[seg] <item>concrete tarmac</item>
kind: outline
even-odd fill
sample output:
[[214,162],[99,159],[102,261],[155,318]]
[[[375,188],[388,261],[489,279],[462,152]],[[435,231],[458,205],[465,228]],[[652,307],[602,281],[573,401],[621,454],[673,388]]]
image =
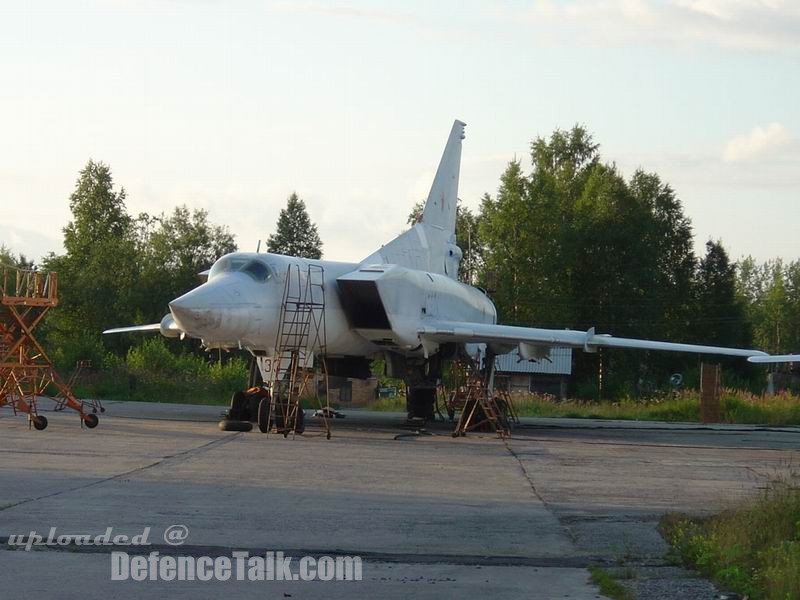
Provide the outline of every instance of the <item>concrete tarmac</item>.
[[[526,420],[506,442],[486,433],[452,439],[448,424],[434,424],[420,436],[401,427],[402,415],[349,410],[345,419],[333,421],[333,438],[327,441],[315,424],[295,440],[257,432],[227,433],[216,429],[221,407],[109,402],[96,430],[81,429],[75,413],[46,413],[51,425],[44,431],[29,430],[25,419],[0,410],[0,540],[22,534],[102,534],[111,526],[114,534],[137,535],[149,526],[148,547],[121,548],[142,555],[153,551],[194,557],[282,551],[293,558],[343,555],[361,556],[363,581],[111,581],[111,547],[39,546],[30,551],[0,545],[0,589],[4,598],[136,598],[148,595],[183,598],[296,598],[406,597],[599,598],[598,590],[589,582],[587,564],[634,569],[639,575],[628,583],[641,598],[716,598],[712,585],[666,563],[665,546],[654,526],[665,512],[711,513],[755,497],[770,479],[800,468],[800,430],[734,426],[706,427],[560,419]],[[163,534],[173,525],[185,526],[189,537],[176,547],[166,542]]]

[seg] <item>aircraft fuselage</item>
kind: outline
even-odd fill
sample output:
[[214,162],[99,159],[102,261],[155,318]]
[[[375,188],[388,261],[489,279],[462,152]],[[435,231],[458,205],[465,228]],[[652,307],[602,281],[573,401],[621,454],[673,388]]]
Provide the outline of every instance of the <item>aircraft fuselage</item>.
[[170,319],[187,335],[198,338],[209,348],[245,348],[257,354],[273,354],[275,349],[287,276],[291,268],[304,282],[309,265],[321,267],[325,288],[325,308],[327,351],[328,356],[370,357],[388,350],[408,356],[426,356],[437,349],[420,345],[418,330],[425,320],[446,315],[448,319],[492,324],[496,322],[496,310],[490,299],[479,289],[456,281],[444,275],[393,265],[369,265],[298,258],[266,253],[234,253],[221,257],[210,270],[208,281],[170,303],[170,313],[162,324],[162,332],[170,336]]

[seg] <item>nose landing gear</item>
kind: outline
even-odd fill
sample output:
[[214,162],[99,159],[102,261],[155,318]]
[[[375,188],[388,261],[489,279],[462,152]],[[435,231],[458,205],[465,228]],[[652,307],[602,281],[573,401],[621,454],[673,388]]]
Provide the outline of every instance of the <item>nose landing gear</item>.
[[245,432],[251,431],[255,422],[261,424],[260,413],[262,404],[269,405],[269,391],[262,387],[253,387],[246,390],[234,392],[232,396],[230,406],[225,416],[219,423],[219,428],[223,431]]

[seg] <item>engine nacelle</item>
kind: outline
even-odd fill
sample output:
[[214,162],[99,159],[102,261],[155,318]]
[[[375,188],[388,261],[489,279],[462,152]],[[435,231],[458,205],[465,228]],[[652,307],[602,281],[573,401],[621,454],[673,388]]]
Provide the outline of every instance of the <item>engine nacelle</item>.
[[418,332],[424,321],[436,319],[484,323],[496,323],[496,310],[490,299],[478,289],[456,281],[446,276],[394,265],[374,265],[365,267],[338,278],[337,282],[341,303],[352,327],[361,335],[376,345],[405,353],[422,351]]

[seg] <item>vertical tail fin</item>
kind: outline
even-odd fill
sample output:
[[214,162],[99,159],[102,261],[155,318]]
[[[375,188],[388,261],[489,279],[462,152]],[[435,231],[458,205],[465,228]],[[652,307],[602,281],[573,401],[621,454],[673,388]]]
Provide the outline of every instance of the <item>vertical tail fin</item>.
[[423,211],[422,222],[428,225],[443,229],[446,233],[455,234],[456,211],[462,144],[464,137],[465,124],[457,119],[453,125]]
[[458,265],[461,258],[461,251],[455,242],[456,213],[462,142],[465,124],[457,119],[453,125],[420,220],[413,227],[386,244],[361,262],[367,264],[387,263],[446,275],[454,279],[458,277]]

